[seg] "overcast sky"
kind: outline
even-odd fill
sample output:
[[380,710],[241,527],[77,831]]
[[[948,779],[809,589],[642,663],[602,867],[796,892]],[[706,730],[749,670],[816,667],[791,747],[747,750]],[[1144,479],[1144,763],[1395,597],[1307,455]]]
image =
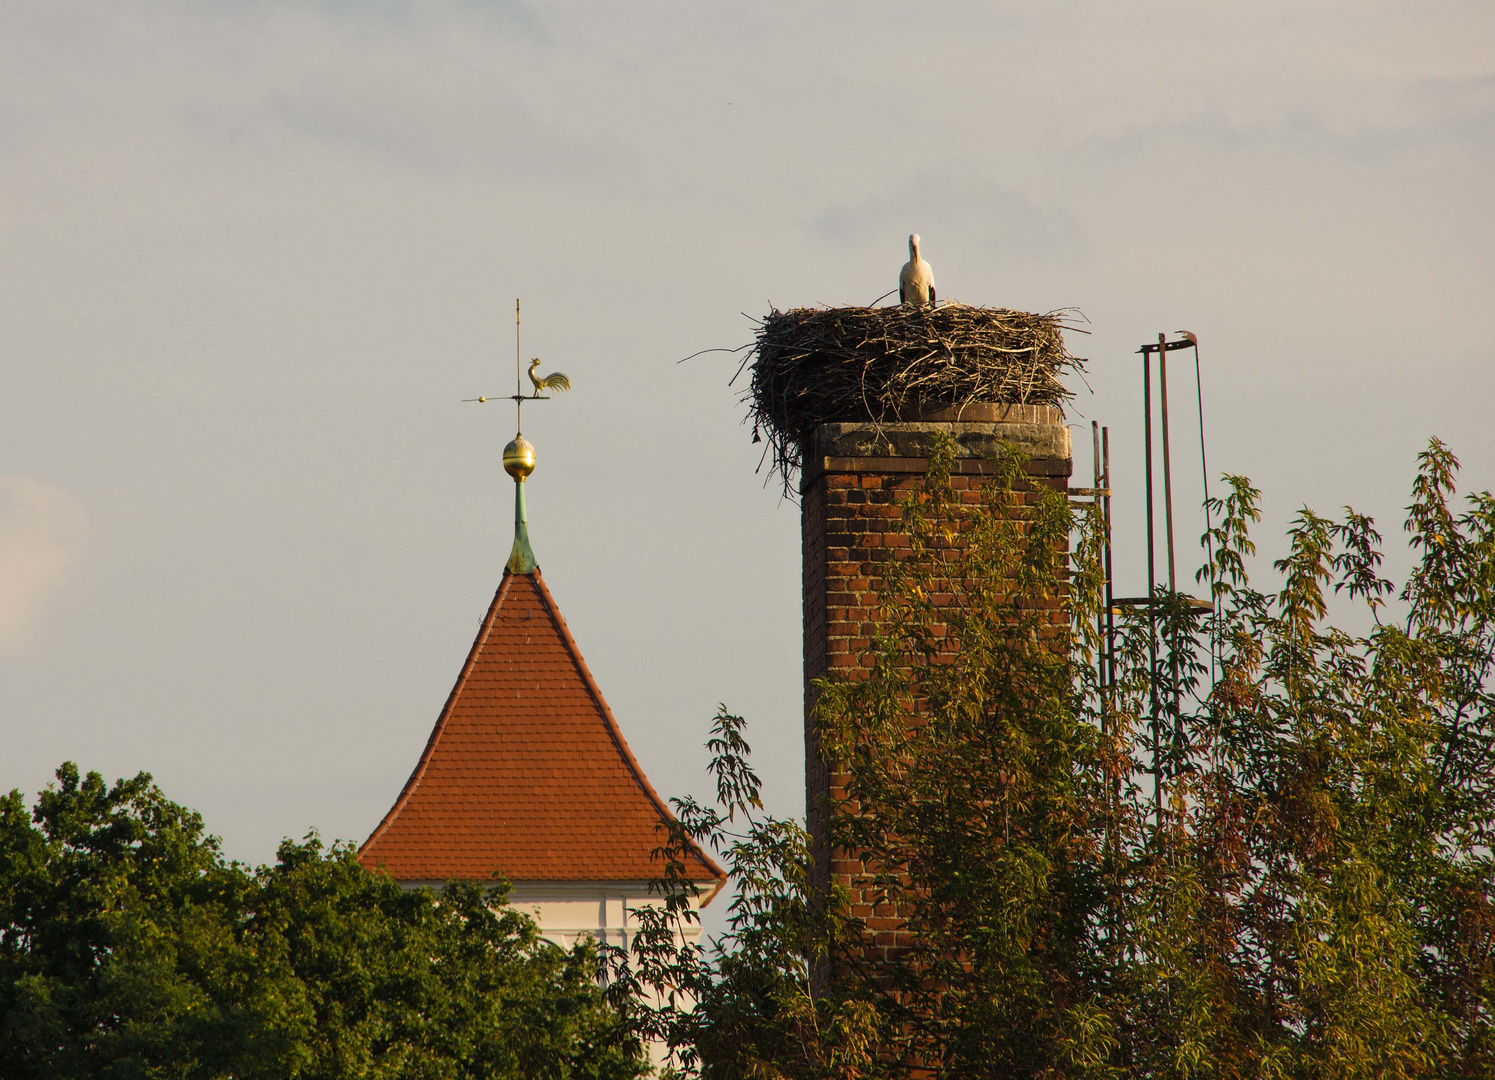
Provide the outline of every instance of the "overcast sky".
[[[1438,2],[630,3],[410,0],[0,1],[0,788],[35,792],[67,758],[112,777],[149,769],[172,797],[200,809],[233,857],[263,862],[286,834],[364,839],[413,767],[498,581],[511,538],[512,486],[498,463],[511,413],[459,399],[512,391],[514,297],[525,301],[525,352],[570,375],[574,390],[526,419],[540,462],[529,488],[532,541],[547,580],[636,752],[661,792],[704,791],[702,739],[718,700],[746,714],[775,811],[803,806],[798,508],[762,477],[723,354],[675,363],[700,348],[743,344],[769,305],[868,303],[894,286],[909,231],[920,231],[943,298],[1036,310],[1080,307],[1092,333],[1070,341],[1091,363],[1073,404],[1079,479],[1088,482],[1090,419],[1111,425],[1117,487],[1118,589],[1142,590],[1139,343],[1183,327],[1200,335],[1211,468],[1249,474],[1266,492],[1265,553],[1299,505],[1370,512],[1396,547],[1417,451],[1436,433],[1463,458],[1466,488],[1495,487],[1491,307],[1495,283],[1495,4]],[[1191,363],[1174,368],[1180,547],[1192,555],[1200,524]]]

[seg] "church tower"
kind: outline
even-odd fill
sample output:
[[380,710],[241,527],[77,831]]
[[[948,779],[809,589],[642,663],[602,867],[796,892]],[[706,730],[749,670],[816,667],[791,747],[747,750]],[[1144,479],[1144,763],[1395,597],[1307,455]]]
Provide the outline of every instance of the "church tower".
[[[520,433],[504,450],[504,468],[515,481],[515,537],[505,572],[418,763],[391,809],[358,852],[367,868],[386,872],[403,885],[439,887],[451,878],[484,882],[501,875],[512,883],[511,904],[536,914],[542,933],[564,947],[589,934],[603,944],[629,945],[629,910],[657,902],[647,885],[664,871],[650,856],[664,842],[671,811],[649,783],[596,683],[538,567],[528,537],[524,482],[535,467],[534,448]],[[726,877],[705,852],[694,848],[685,873],[701,889],[701,904],[711,901]]]

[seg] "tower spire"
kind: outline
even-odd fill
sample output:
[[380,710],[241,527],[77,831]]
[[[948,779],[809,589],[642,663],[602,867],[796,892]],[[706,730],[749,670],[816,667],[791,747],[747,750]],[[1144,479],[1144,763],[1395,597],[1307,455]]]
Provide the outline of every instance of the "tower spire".
[[515,525],[513,545],[506,567],[511,574],[530,574],[536,569],[537,563],[529,541],[524,487],[526,478],[534,469],[536,462],[534,448],[522,435],[522,406],[524,398],[520,378],[522,359],[520,339],[520,300],[516,297],[516,387],[514,399],[516,406],[516,437],[505,446],[503,454],[503,468],[515,480]]
[[513,545],[506,567],[511,574],[529,574],[535,571],[537,564],[528,535],[525,496],[525,479],[533,471],[536,461],[533,445],[520,432],[504,447],[503,464],[505,471],[515,480],[515,525]]
[[[515,480],[515,527],[514,540],[506,567],[511,574],[531,574],[538,568],[528,535],[524,484],[527,477],[535,469],[536,459],[533,445],[522,435],[522,407],[525,402],[549,400],[553,393],[570,389],[570,381],[564,374],[557,372],[541,378],[534,373],[541,361],[537,358],[533,361],[529,374],[535,393],[528,395],[522,393],[522,356],[520,336],[520,301],[516,298],[515,306],[516,324],[516,393],[509,398],[516,404],[516,436],[503,448],[503,468]],[[463,400],[485,403],[491,399],[487,395]],[[549,390],[551,394],[542,394],[541,390]]]

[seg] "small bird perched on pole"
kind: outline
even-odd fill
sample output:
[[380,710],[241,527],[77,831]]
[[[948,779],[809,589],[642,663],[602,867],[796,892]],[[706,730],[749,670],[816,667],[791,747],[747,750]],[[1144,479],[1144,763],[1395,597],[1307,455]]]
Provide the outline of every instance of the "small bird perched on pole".
[[921,258],[919,249],[920,241],[918,234],[910,234],[909,241],[910,260],[902,268],[899,280],[900,303],[917,305],[932,304],[936,303],[936,292],[931,265]]
[[541,390],[550,390],[554,392],[562,392],[570,389],[570,383],[568,378],[565,374],[557,372],[541,377],[536,375],[536,370],[541,362],[539,358],[533,358],[528,373],[529,378],[535,389],[535,396],[539,396]]

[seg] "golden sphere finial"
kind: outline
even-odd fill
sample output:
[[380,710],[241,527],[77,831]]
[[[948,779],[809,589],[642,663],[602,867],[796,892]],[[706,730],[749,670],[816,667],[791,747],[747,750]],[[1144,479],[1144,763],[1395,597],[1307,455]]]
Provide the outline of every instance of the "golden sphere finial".
[[533,445],[520,434],[516,434],[515,438],[506,445],[503,452],[503,466],[506,472],[518,482],[522,482],[535,469],[536,459]]

